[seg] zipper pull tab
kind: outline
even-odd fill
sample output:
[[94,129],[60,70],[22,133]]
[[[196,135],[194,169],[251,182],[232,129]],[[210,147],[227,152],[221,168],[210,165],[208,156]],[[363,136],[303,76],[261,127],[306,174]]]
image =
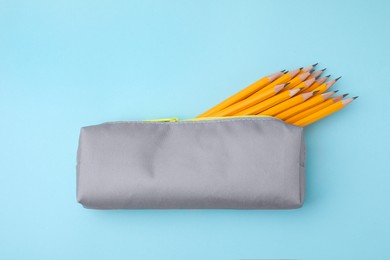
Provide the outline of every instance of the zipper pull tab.
[[180,120],[177,118],[160,118],[162,119],[157,119],[145,120],[143,121],[152,122],[176,122]]

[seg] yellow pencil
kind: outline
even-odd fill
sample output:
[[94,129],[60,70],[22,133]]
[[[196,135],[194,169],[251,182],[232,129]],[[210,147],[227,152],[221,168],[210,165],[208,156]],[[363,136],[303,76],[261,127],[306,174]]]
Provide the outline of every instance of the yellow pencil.
[[340,110],[357,98],[358,97],[352,97],[354,98],[350,98],[343,100],[339,101],[333,104],[314,113],[308,116],[293,123],[295,125],[302,127],[304,127],[313,123],[339,110]]
[[237,113],[237,114],[234,115],[256,115],[265,110],[282,102],[288,99],[298,93],[302,89],[294,89],[290,90],[284,91],[266,100],[246,109]]
[[323,69],[318,71],[312,72],[308,78],[309,79],[313,78],[317,79],[326,69],[326,68]]
[[311,65],[300,69],[300,72],[297,74],[302,74],[306,72],[310,72],[319,64],[317,63]]
[[258,115],[266,115],[273,116],[286,110],[296,105],[300,104],[308,99],[313,96],[313,92],[308,92],[310,93],[306,93],[300,94],[284,101],[264,111],[259,113]]
[[328,82],[326,82],[322,84],[318,87],[313,90],[314,91],[318,91],[317,94],[321,94],[325,92],[338,81],[341,77],[338,78],[333,80],[332,80]]
[[304,92],[310,92],[317,88],[318,87],[322,84],[327,80],[328,80],[331,75],[328,75],[319,79],[315,79],[317,80],[308,88],[303,91]]
[[297,86],[310,76],[310,74],[309,72],[305,72],[305,73],[295,76],[294,78],[289,81],[288,82],[288,86],[285,88],[290,89],[291,89]]
[[253,95],[230,106],[224,109],[213,114],[213,116],[227,116],[234,115],[239,112],[243,110],[259,103],[275,95],[283,89],[287,84],[280,84],[271,89],[267,90],[269,91],[262,92],[257,95]]
[[287,75],[282,73],[283,72],[278,72],[271,75],[264,77],[256,82],[247,87],[228,98],[217,105],[198,116],[197,117],[201,117],[210,116],[214,113],[223,109],[249,96],[263,88],[280,77]]
[[284,121],[291,124],[314,113],[322,109],[339,101],[343,98],[349,94],[345,94],[343,95],[338,96],[331,98],[330,98],[317,105],[313,106],[313,107],[303,111],[293,116],[286,119],[284,119]]
[[[302,82],[298,85],[293,88],[300,88],[304,90],[312,85],[315,81],[314,77],[313,79],[309,79]],[[289,88],[289,84],[286,88],[288,89]]]
[[[323,102],[337,92],[338,91],[334,91],[332,92],[325,93],[318,95],[316,95],[303,103],[290,108],[290,109],[284,111],[275,115],[275,117],[276,117],[282,120],[286,120],[288,118],[300,113],[313,107]],[[309,93],[313,93],[311,92],[306,92]]]
[[271,89],[277,85],[281,84],[285,84],[286,83],[296,76],[300,71],[302,69],[295,69],[297,70],[289,71],[285,72],[285,74],[268,85],[262,89],[255,93],[256,94],[258,94],[260,92],[266,91],[270,89]]

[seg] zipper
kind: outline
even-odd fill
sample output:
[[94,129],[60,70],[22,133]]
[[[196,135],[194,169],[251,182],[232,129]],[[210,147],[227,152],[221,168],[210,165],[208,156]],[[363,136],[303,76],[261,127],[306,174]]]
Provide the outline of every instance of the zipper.
[[189,119],[179,120],[179,118],[163,118],[157,119],[145,120],[143,121],[152,122],[178,122],[195,121],[199,121],[218,120],[229,119],[233,119],[238,118],[236,119],[243,118],[274,118],[274,117],[266,115],[248,115],[244,116],[235,116],[215,117],[206,117]]

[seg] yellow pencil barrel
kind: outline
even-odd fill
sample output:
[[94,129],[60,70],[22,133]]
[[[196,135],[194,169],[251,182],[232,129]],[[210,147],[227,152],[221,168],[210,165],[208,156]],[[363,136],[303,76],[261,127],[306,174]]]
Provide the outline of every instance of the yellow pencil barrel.
[[280,113],[274,116],[282,120],[284,120],[311,108],[323,102],[328,98],[334,94],[336,92],[328,92],[330,93],[325,93],[320,95],[316,95],[308,100],[291,108]]
[[290,90],[284,91],[260,103],[254,106],[248,108],[236,114],[237,115],[256,115],[263,111],[288,99],[293,96],[301,90],[299,89],[292,89],[294,90]]
[[351,98],[339,101],[316,112],[305,117],[295,122],[294,124],[298,126],[304,127],[317,121],[329,115],[334,113],[339,110],[343,108],[348,104],[353,101],[356,97],[355,98]]
[[294,97],[280,103],[258,114],[261,115],[266,115],[273,116],[286,110],[296,105],[300,104],[309,98],[313,95],[312,91],[311,93],[306,93],[295,96]]
[[291,89],[301,84],[310,74],[309,72],[305,72],[305,73],[295,76],[294,78],[287,82],[288,83],[287,88],[287,89]]
[[274,87],[274,88],[267,91],[263,92],[259,95],[253,95],[230,106],[224,109],[213,114],[213,116],[231,116],[236,114],[239,112],[259,103],[273,96],[283,89],[285,86],[285,84],[281,84]]
[[240,101],[256,92],[268,85],[270,83],[274,81],[278,78],[283,74],[282,72],[278,72],[263,78],[254,83],[242,90],[233,95],[205,112],[197,116],[197,118],[202,117],[208,116],[212,116],[213,114],[214,113],[219,111],[239,101]]
[[267,91],[267,90],[271,89],[277,85],[284,84],[291,80],[294,77],[299,73],[300,69],[297,69],[286,73],[282,76],[262,89],[260,90],[256,93],[254,94],[258,94],[261,92]]

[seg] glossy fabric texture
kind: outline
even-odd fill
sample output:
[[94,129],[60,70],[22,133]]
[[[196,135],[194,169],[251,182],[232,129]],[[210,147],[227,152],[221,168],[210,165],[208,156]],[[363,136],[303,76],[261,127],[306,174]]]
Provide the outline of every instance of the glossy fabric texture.
[[114,122],[81,128],[77,160],[77,199],[85,208],[102,209],[204,209],[210,208],[237,209],[281,209],[298,208],[302,206],[304,197],[304,171],[305,151],[302,128],[291,125],[274,118],[241,118],[199,121],[155,122],[136,121],[132,122]]

